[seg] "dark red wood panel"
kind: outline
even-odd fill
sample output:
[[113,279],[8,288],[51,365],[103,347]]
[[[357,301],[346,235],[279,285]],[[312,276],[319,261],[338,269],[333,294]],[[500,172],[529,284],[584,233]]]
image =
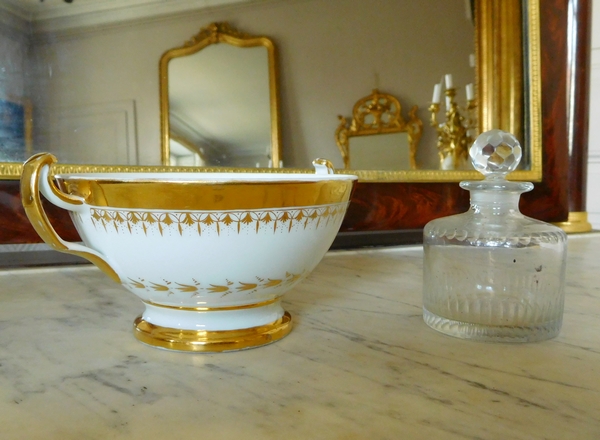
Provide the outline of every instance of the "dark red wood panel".
[[364,231],[410,229],[420,229],[429,221],[435,218],[465,211],[469,205],[468,193],[460,188],[457,183],[423,183],[419,184],[401,183],[375,183],[359,182],[352,197],[352,201],[342,227],[342,231]]
[[569,16],[571,23],[570,38],[572,39],[571,46],[573,52],[567,69],[568,75],[573,76],[573,81],[569,83],[569,92],[567,96],[567,109],[572,109],[568,114],[568,128],[570,134],[572,146],[569,159],[569,212],[581,212],[586,210],[587,166],[588,146],[589,110],[589,97],[590,79],[592,8],[592,1],[588,0],[570,1],[574,11]]
[[542,95],[542,129],[543,151],[543,182],[535,184],[535,190],[522,196],[522,209],[525,214],[545,221],[554,222],[567,221],[569,209],[569,155],[567,127],[567,69],[567,40],[568,0],[542,0],[540,10],[541,18],[541,69],[543,90]]
[[[20,181],[0,181],[0,243],[5,244],[37,243],[42,241],[41,240],[31,225],[23,209],[20,197]],[[47,202],[43,205],[57,232],[64,239],[70,241],[80,241],[79,237],[67,212]]]

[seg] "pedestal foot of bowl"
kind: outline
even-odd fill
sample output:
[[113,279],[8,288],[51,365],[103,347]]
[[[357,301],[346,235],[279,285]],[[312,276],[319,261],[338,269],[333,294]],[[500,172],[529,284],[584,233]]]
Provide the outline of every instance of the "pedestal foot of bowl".
[[255,327],[231,330],[203,331],[161,327],[145,321],[141,315],[134,322],[134,336],[140,341],[151,346],[171,350],[189,352],[218,352],[235,351],[257,347],[272,343],[286,336],[292,329],[292,318],[288,312],[284,312],[282,317],[273,322]]

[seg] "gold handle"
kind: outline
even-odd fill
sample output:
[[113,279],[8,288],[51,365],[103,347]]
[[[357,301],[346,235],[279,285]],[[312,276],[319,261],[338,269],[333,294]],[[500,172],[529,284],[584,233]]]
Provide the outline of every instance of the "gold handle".
[[58,189],[49,177],[50,166],[57,162],[56,157],[48,153],[40,153],[33,156],[24,163],[21,179],[21,193],[22,203],[26,214],[35,230],[43,240],[55,250],[85,258],[99,268],[115,281],[121,283],[120,277],[100,253],[88,247],[62,240],[52,226],[43,208],[40,196],[40,189],[49,201],[57,206],[70,211],[82,210],[84,206],[82,199],[64,193]]
[[326,159],[320,158],[316,158],[312,163],[315,169],[315,173],[318,174],[333,174],[335,173],[334,168],[332,162]]

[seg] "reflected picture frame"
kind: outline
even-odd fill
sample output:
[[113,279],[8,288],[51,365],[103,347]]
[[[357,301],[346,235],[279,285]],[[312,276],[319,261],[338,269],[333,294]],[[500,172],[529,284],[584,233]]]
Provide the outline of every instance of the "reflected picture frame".
[[24,160],[32,154],[32,106],[30,101],[17,99],[0,99],[0,162],[15,162]]

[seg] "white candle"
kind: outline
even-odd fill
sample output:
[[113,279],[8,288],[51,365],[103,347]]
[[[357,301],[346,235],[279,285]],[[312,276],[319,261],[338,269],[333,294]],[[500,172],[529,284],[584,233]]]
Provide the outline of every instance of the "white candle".
[[446,102],[446,109],[449,110],[450,110],[451,106],[451,100],[450,96],[446,96],[445,100]]
[[438,104],[440,103],[441,91],[441,84],[437,83],[439,84],[435,84],[433,93],[432,102],[434,104]]
[[472,100],[474,99],[474,93],[473,84],[471,83],[466,85],[466,92],[467,100],[471,101]]
[[469,63],[472,68],[476,67],[476,63],[475,54],[470,54],[469,57]]
[[445,77],[446,89],[450,89],[453,88],[453,84],[452,75],[450,74],[446,74]]

